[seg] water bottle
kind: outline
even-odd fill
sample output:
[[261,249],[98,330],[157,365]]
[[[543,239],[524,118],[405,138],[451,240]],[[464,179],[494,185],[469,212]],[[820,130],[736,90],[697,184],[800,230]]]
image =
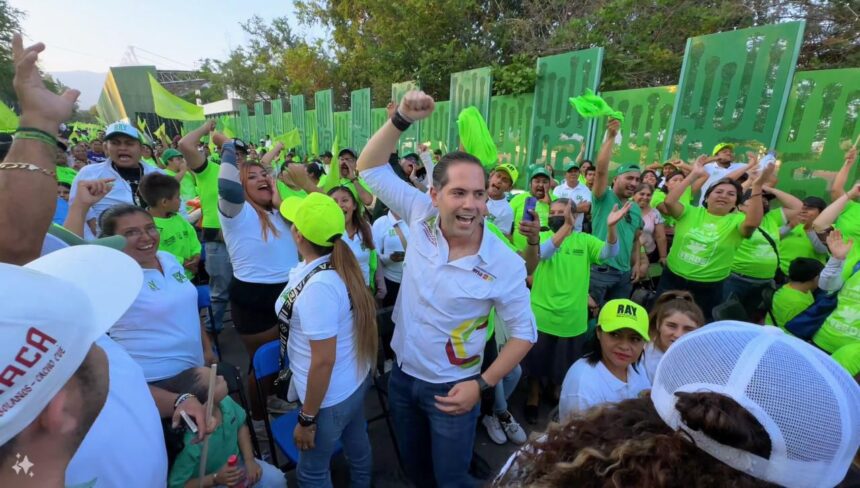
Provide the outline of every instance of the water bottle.
[[[233,488],[248,488],[249,486],[247,480],[246,472],[243,472],[242,476],[237,483],[233,485]],[[238,464],[238,457],[235,455],[230,455],[228,459],[228,467],[236,467]]]

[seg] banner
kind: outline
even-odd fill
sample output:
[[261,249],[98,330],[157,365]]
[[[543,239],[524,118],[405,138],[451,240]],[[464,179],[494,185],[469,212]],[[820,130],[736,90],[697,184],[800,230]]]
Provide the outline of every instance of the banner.
[[[450,118],[450,109],[451,105],[450,101],[437,101],[435,105],[435,109],[431,116],[423,121],[422,136],[423,142],[428,144],[432,150],[441,150],[443,154],[451,151],[448,145],[448,137]],[[456,122],[454,125],[456,130]]]
[[[534,93],[517,95],[493,96],[491,102],[489,128],[499,154],[499,163],[511,163],[518,169],[521,176],[520,182],[524,182],[527,178],[527,169],[529,165],[528,148],[531,131],[531,119],[533,110],[534,98]],[[524,183],[519,185],[514,181],[515,187],[522,188]]]
[[188,120],[205,120],[203,107],[186,101],[179,97],[174,95],[158,83],[158,81],[150,74],[148,74],[152,95],[154,110],[160,116],[167,119]]
[[[407,154],[411,152],[417,152],[417,148],[420,143],[420,127],[422,122],[419,121],[412,124],[409,129],[402,133],[398,145],[398,152],[400,155]],[[397,105],[399,104],[405,94],[410,91],[420,89],[418,83],[414,81],[405,81],[407,82],[396,83],[392,84],[391,95],[391,101]]]
[[449,111],[447,145],[450,151],[458,150],[459,140],[457,118],[462,111],[469,106],[475,106],[485,120],[489,120],[490,114],[492,79],[492,69],[488,67],[475,69],[451,74],[450,93],[449,100],[451,104]]
[[266,133],[265,112],[265,106],[264,102],[260,101],[254,103],[254,118],[253,116],[255,130],[252,136],[254,144],[257,144],[260,140],[265,138]]
[[[342,112],[336,112],[333,114],[334,120],[334,140],[337,144],[338,147],[350,147],[351,139],[351,124],[350,122],[351,112],[347,111]],[[333,149],[331,153],[336,154]],[[335,146],[334,141],[333,146]]]
[[370,87],[358,90],[352,91],[351,95],[350,116],[350,128],[351,138],[349,143],[356,151],[361,152],[372,134],[371,117],[371,94]]
[[[334,137],[334,127],[332,97],[332,89],[320,91],[315,93],[314,102],[315,100],[316,126],[318,137],[318,147],[325,151],[330,149],[332,145]],[[314,158],[319,155],[319,150],[313,153]]]
[[301,139],[301,151],[298,153],[303,155],[307,153],[307,142],[309,139],[306,132],[305,119],[305,112],[304,95],[290,95],[290,107],[294,126],[299,132]]

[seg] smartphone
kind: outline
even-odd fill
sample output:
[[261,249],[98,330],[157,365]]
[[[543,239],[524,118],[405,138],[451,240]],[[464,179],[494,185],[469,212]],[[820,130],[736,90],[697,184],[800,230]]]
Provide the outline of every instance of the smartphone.
[[198,428],[192,418],[183,410],[179,412],[181,416],[186,425],[192,433],[196,434],[198,432]]
[[534,220],[532,213],[528,211],[534,211],[536,207],[537,201],[536,197],[528,197],[525,203],[522,220],[524,221],[531,222]]
[[405,256],[405,252],[401,252],[397,251],[399,252],[393,252],[392,254],[392,258],[396,256],[399,258],[397,259],[403,259]]

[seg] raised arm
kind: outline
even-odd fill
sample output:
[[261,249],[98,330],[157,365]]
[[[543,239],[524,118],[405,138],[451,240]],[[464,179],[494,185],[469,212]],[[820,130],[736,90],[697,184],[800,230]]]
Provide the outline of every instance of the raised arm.
[[758,165],[758,158],[756,154],[752,152],[747,152],[748,162],[746,165],[739,168],[727,174],[724,178],[729,178],[733,180],[739,180],[745,173],[754,171]]
[[821,233],[831,227],[843,211],[848,202],[860,196],[860,183],[856,183],[849,191],[835,200],[820,213],[813,222],[812,226],[815,231]]
[[844,189],[857,158],[857,147],[852,146],[846,154],[843,165],[837,173],[833,181],[832,187],[830,192],[832,200],[836,200],[845,193]]
[[611,118],[607,126],[605,138],[602,144],[596,160],[596,169],[592,192],[594,198],[601,198],[608,187],[609,175],[609,165],[613,148],[618,131],[620,127],[620,121]]
[[180,139],[178,146],[179,151],[183,154],[189,169],[194,171],[200,168],[205,162],[205,158],[203,154],[198,151],[197,147],[203,136],[213,131],[216,125],[215,120],[207,120],[204,124],[190,132]]
[[406,94],[403,98],[393,117],[386,121],[380,129],[372,136],[359,156],[357,163],[358,172],[387,164],[391,150],[396,144],[403,131],[397,128],[392,121],[395,118],[400,117],[405,123],[410,124],[431,115],[435,107],[435,103],[433,99],[420,91],[413,91]]
[[676,218],[680,217],[684,210],[683,206],[680,202],[680,199],[686,189],[690,186],[697,180],[707,175],[704,166],[704,158],[700,157],[693,166],[691,171],[685,178],[680,185],[678,185],[669,192],[662,204],[666,211],[671,217]]
[[763,216],[762,194],[764,182],[770,178],[775,170],[776,166],[772,163],[758,175],[751,188],[751,195],[747,201],[748,203],[745,219],[741,225],[741,232],[745,237],[749,237],[761,223]]
[[91,207],[105,196],[110,190],[113,184],[114,178],[94,180],[81,180],[77,181],[77,194],[75,199],[71,203],[65,220],[63,226],[68,230],[83,238],[87,215]]
[[272,164],[278,157],[284,148],[283,144],[279,140],[274,146],[271,150],[265,153],[261,160],[261,164],[268,170],[274,169]]
[[218,192],[219,196],[218,205],[219,209],[223,215],[230,218],[234,217],[240,213],[245,203],[245,193],[240,180],[240,176],[234,142],[227,142],[227,137],[219,133],[213,133],[212,137],[217,145],[221,147],[221,162],[219,170],[218,183]]
[[801,212],[803,204],[801,200],[790,194],[769,186],[763,186],[762,189],[767,193],[775,196],[776,198],[782,205],[783,212],[786,220],[790,220],[796,216]]

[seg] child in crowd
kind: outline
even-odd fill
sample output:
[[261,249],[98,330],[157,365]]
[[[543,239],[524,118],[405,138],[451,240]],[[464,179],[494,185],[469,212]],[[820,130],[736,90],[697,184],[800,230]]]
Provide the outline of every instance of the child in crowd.
[[670,290],[658,297],[649,316],[651,341],[645,346],[643,357],[644,368],[649,381],[653,383],[658,365],[666,350],[680,337],[703,326],[705,322],[702,310],[694,301],[693,297],[689,292],[680,290]]
[[201,246],[193,226],[178,213],[181,204],[180,195],[180,184],[175,178],[159,173],[152,173],[145,176],[141,181],[139,191],[142,198],[148,206],[148,211],[152,216],[161,236],[159,248],[172,254],[182,263],[190,280],[197,274],[200,260]]
[[775,325],[785,330],[785,325],[795,317],[813,304],[815,298],[813,293],[818,287],[819,277],[825,265],[816,259],[801,257],[792,261],[789,267],[788,277],[789,282],[778,289],[773,297],[771,307],[765,319],[767,325]]
[[[216,422],[216,429],[209,435],[205,474],[202,487],[233,486],[244,481],[245,486],[268,487],[286,487],[286,480],[282,472],[275,467],[254,457],[249,430],[245,422],[246,412],[227,393],[227,386],[223,377],[218,375],[215,386],[213,416]],[[201,486],[198,478],[201,458],[201,443],[191,443],[196,435],[189,431],[185,433],[184,447],[175,460],[170,472],[168,481],[170,488]],[[172,379],[169,386],[171,391],[180,391],[190,393],[201,399],[208,398],[209,367],[187,369]],[[241,460],[235,467],[228,464],[229,458],[235,455]]]

